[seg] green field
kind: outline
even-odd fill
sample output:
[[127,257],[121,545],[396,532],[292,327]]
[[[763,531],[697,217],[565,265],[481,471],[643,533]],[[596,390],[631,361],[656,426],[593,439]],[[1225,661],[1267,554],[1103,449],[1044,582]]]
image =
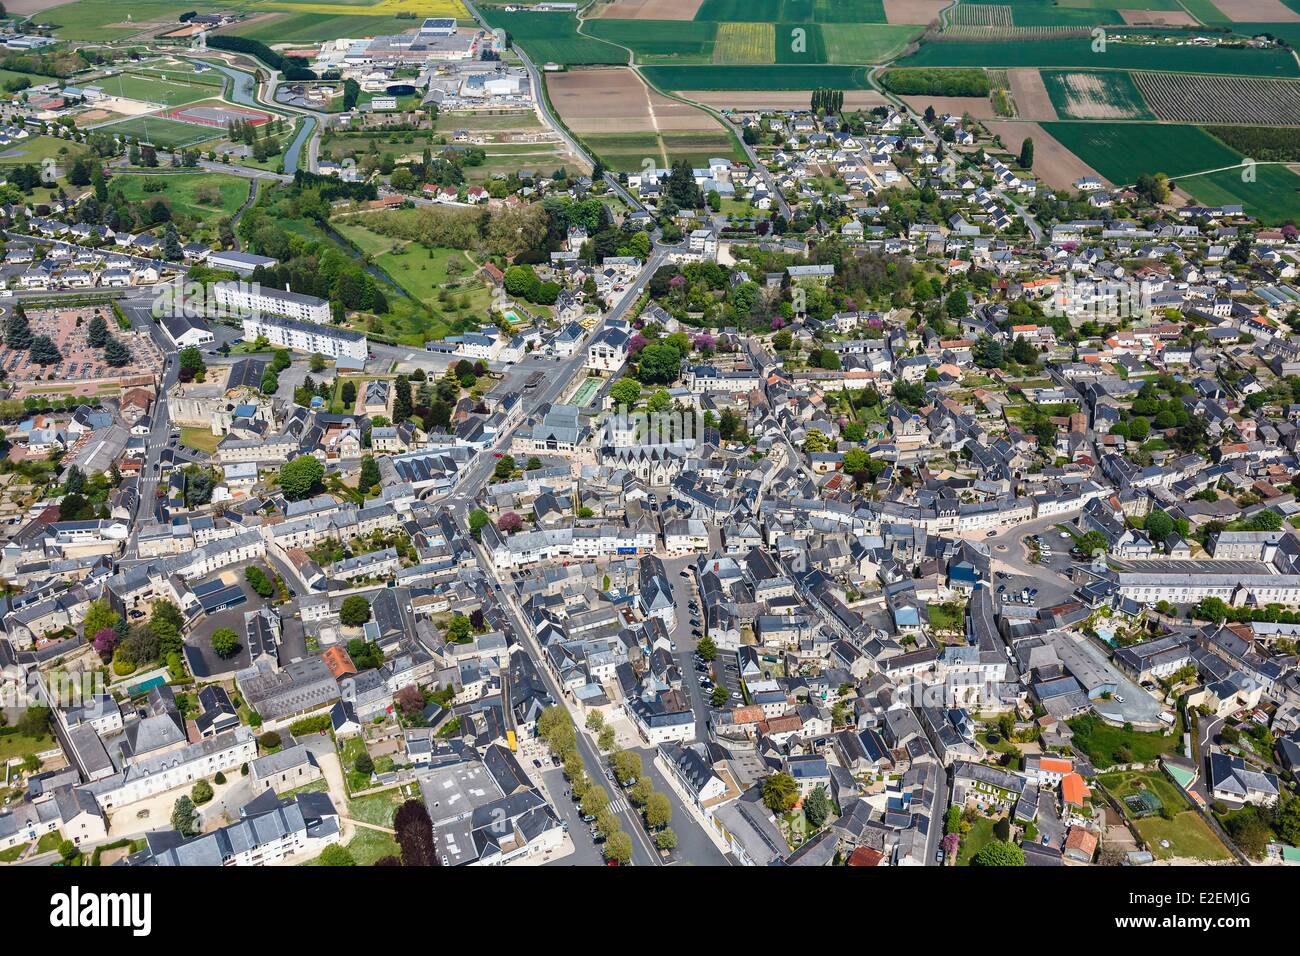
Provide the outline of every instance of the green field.
[[844,64],[879,64],[893,59],[903,52],[909,42],[922,31],[922,27],[907,25],[870,24],[838,24],[821,30],[828,62]]
[[336,40],[342,37],[355,38],[402,33],[415,25],[411,19],[399,19],[391,15],[342,15],[314,12],[284,13],[278,17],[254,22],[245,22],[221,32],[243,36],[269,44]]
[[710,62],[712,55],[717,25],[711,22],[596,19],[587,21],[584,28],[587,33],[630,48],[635,52],[638,62]]
[[643,75],[659,88],[670,90],[803,90],[824,87],[843,89],[869,89],[866,69],[847,66],[808,66],[786,65],[764,66],[713,66],[663,66],[647,67],[642,70]]
[[211,83],[200,81],[182,83],[134,73],[125,73],[91,80],[89,85],[98,86],[111,95],[169,106],[183,105],[214,96],[214,88]]
[[[1300,67],[1289,51],[1182,46],[1168,44],[1150,45],[1110,41],[1106,48],[1104,59],[1107,69],[1139,69],[1175,72],[1198,72],[1239,75],[1291,77],[1300,76]],[[898,62],[901,67],[1034,67],[1093,68],[1103,58],[1094,52],[1090,40],[1085,38],[1069,39],[925,43],[917,52]]]
[[[156,176],[131,174],[115,176],[112,181],[114,188],[120,187],[128,200],[152,202],[161,198],[174,213],[182,213],[201,220],[216,215],[232,215],[248,197],[248,180],[223,173],[199,173],[168,173]],[[165,188],[159,191],[148,192],[144,186],[152,183],[162,183]]]
[[507,12],[499,8],[487,7],[481,11],[491,26],[504,29],[510,33],[514,43],[522,46],[539,68],[549,61],[561,64],[577,65],[626,64],[627,53],[618,46],[576,33],[576,18],[558,13]]
[[1053,137],[1108,179],[1117,184],[1134,183],[1140,175],[1162,172],[1175,177],[1237,164],[1242,159],[1238,154],[1198,127],[1167,124],[1084,122],[1054,122],[1041,124]]
[[53,158],[62,163],[65,159],[69,160],[86,151],[86,147],[55,137],[40,135],[29,137],[0,152],[0,165],[39,164],[47,158]]
[[721,132],[691,131],[655,133],[647,131],[631,133],[585,134],[583,140],[611,169],[631,171],[640,169],[647,156],[659,163],[685,159],[694,166],[701,166],[713,157],[741,158],[732,140]]
[[58,25],[55,34],[59,39],[100,41],[126,38],[143,31],[153,24],[171,23],[180,28],[179,15],[190,10],[205,12],[214,10],[218,7],[210,3],[177,2],[173,0],[133,0],[128,5],[116,0],[77,0],[33,15],[34,23]]
[[738,21],[805,24],[810,23],[882,23],[886,21],[882,0],[705,0],[694,19],[698,21]]
[[[1064,119],[1092,119],[1085,107],[1090,102],[1113,111],[1110,119],[1154,119],[1130,73],[1117,71],[1074,72],[1043,70],[1040,74],[1058,116]],[[1092,88],[1092,95],[1081,95],[1080,86],[1084,89]]]
[[209,127],[202,127],[155,115],[134,117],[100,127],[118,136],[127,135],[133,140],[151,143],[156,146],[167,149],[186,147],[213,140],[225,135],[225,130]]
[[1300,176],[1284,165],[1257,165],[1254,169],[1255,178],[1254,182],[1242,182],[1243,169],[1235,169],[1178,179],[1176,184],[1201,203],[1212,205],[1240,203],[1249,215],[1259,218],[1266,226],[1300,222]]
[[1174,750],[1181,740],[1181,727],[1168,734],[1153,732],[1128,731],[1107,723],[1092,712],[1071,719],[1067,722],[1074,734],[1073,743],[1075,748],[1090,759],[1096,768],[1104,769],[1117,763],[1148,762]]

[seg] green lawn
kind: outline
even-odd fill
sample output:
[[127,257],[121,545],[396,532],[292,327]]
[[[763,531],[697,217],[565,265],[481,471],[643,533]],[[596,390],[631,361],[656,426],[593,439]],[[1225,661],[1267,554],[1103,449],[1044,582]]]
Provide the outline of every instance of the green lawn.
[[972,860],[982,847],[994,839],[993,830],[994,820],[986,817],[981,816],[973,822],[970,832],[963,836],[959,847],[957,865],[962,866],[969,866]]
[[[152,202],[160,198],[175,213],[182,213],[200,220],[232,215],[248,197],[248,179],[220,173],[203,172],[191,174],[135,175],[120,175],[113,178],[113,185],[121,188],[127,200]],[[149,191],[146,187],[160,184],[165,188]]]
[[[1159,859],[1190,858],[1208,861],[1222,861],[1231,859],[1231,854],[1198,813],[1192,810],[1187,810],[1176,815],[1173,820],[1166,820],[1156,815],[1136,822],[1136,829],[1147,844],[1149,850]],[[1162,846],[1161,841],[1168,841],[1169,847]]]
[[40,135],[24,139],[0,153],[0,165],[18,165],[30,163],[38,165],[47,158],[54,158],[62,165],[86,151],[86,147],[55,137]]
[[14,732],[0,734],[0,761],[4,761],[12,758],[24,756],[51,749],[55,746],[53,738],[47,735],[40,738],[33,738],[20,735]]
[[385,792],[348,800],[347,815],[352,819],[378,826],[392,827],[394,815],[398,806],[405,801],[399,789],[394,789]]
[[1098,782],[1122,803],[1125,797],[1137,794],[1144,790],[1149,790],[1159,798],[1163,806],[1176,813],[1191,809],[1191,805],[1171,780],[1161,771],[1123,771],[1098,776]]
[[[400,855],[400,848],[392,836],[382,832],[360,827],[355,830],[353,839],[345,846],[358,866],[370,866],[383,857]],[[303,865],[319,865],[317,859]]]
[[10,848],[0,852],[0,863],[14,863],[30,845],[29,843],[24,843]]
[[1182,731],[1181,720],[1171,733],[1129,731],[1106,723],[1094,714],[1088,713],[1072,719],[1068,723],[1074,734],[1073,745],[1085,754],[1098,769],[1104,769],[1118,763],[1146,763],[1175,750],[1181,738]]
[[182,427],[180,440],[181,444],[212,455],[216,450],[223,436],[213,435],[210,429],[193,427]]

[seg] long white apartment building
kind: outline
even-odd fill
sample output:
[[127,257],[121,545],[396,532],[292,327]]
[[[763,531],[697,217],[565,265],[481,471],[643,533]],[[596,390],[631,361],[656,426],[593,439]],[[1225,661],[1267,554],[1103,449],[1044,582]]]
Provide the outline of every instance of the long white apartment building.
[[326,357],[364,363],[368,357],[367,339],[364,334],[331,326],[317,325],[272,315],[255,315],[243,317],[243,340],[252,342],[263,336],[271,345],[305,353],[319,353]]
[[214,284],[214,294],[219,305],[241,315],[246,313],[255,314],[267,313],[300,321],[316,323],[327,323],[331,317],[329,301],[318,297],[241,282],[223,282]]

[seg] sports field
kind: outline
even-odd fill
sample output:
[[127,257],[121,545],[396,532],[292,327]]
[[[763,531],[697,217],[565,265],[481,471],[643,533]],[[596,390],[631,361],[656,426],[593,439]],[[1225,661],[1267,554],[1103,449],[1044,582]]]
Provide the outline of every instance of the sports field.
[[1238,154],[1198,127],[1150,123],[1056,122],[1042,124],[1047,132],[1086,163],[1117,185],[1134,183],[1140,175],[1162,172],[1173,177],[1234,165],[1242,160]]
[[169,149],[192,146],[224,136],[224,130],[216,128],[207,128],[166,118],[158,115],[141,115],[100,128],[115,135],[130,137],[133,141],[146,142],[162,148]]
[[103,77],[88,84],[98,86],[110,95],[168,106],[174,106],[190,103],[210,97],[214,94],[214,87],[211,83],[197,80],[188,82],[135,73],[122,73],[116,75]]

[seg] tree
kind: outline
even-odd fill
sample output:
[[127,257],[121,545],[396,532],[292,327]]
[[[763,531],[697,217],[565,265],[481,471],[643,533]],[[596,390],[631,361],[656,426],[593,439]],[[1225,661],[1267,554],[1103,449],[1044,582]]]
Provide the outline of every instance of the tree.
[[505,454],[499,459],[498,459],[494,468],[494,477],[500,480],[508,480],[513,474],[516,468],[516,462],[512,455]]
[[697,646],[697,651],[702,659],[707,662],[711,662],[716,659],[717,653],[717,649],[716,644],[712,638],[706,635],[699,642]]
[[399,710],[407,717],[412,717],[422,712],[425,706],[425,699],[423,694],[417,686],[412,684],[404,687],[396,694],[395,702]]
[[281,491],[288,501],[297,501],[311,496],[321,489],[324,475],[324,466],[318,459],[309,455],[302,455],[281,466],[279,473],[279,483]]
[[1165,541],[1174,531],[1174,521],[1167,513],[1158,509],[1151,512],[1147,517],[1145,524],[1145,530],[1152,541],[1158,543]]
[[310,357],[309,362],[309,368],[312,373],[319,373],[325,370],[326,364],[325,360],[322,354],[318,352],[314,352]]
[[53,341],[48,336],[38,335],[30,339],[29,358],[33,363],[45,366],[56,364],[62,360],[62,355]]
[[1024,852],[1019,846],[1008,842],[993,840],[980,849],[973,859],[973,865],[984,867],[1016,867],[1024,865]]
[[1019,155],[1019,164],[1022,169],[1031,169],[1034,161],[1034,146],[1032,138],[1025,138],[1022,143]]
[[670,851],[676,848],[678,841],[674,830],[670,827],[666,827],[655,834],[655,843],[658,850],[665,851]]
[[638,378],[644,384],[670,384],[676,381],[680,372],[681,354],[676,347],[667,343],[653,342],[642,349],[637,355],[638,365]]
[[435,866],[440,865],[433,833],[432,823],[424,804],[417,800],[408,800],[399,807],[394,816],[394,827],[396,839],[401,850],[402,866]]
[[95,635],[105,629],[113,630],[122,618],[112,606],[107,598],[102,598],[92,602],[88,607],[83,621],[84,633]]
[[630,408],[635,405],[641,395],[641,385],[635,379],[624,377],[611,386],[609,394],[616,406],[622,405]]
[[617,861],[618,865],[626,865],[631,862],[632,852],[632,842],[630,837],[619,828],[608,834],[603,848],[605,859]]
[[600,729],[598,739],[598,746],[604,752],[608,752],[614,749],[616,742],[616,734],[613,726],[605,726]]
[[6,324],[6,345],[13,350],[24,350],[29,349],[33,338],[28,321],[21,303],[17,303],[14,308]]
[[520,515],[514,512],[505,512],[498,520],[497,525],[498,529],[504,533],[509,534],[513,534],[519,531],[523,526],[523,520]]
[[783,814],[792,809],[798,800],[798,786],[792,776],[784,772],[778,772],[768,777],[763,785],[762,798],[765,805],[775,813]]
[[658,830],[668,825],[672,818],[672,810],[670,801],[665,794],[658,792],[651,792],[645,804],[645,821],[650,830]]
[[804,802],[803,809],[809,825],[816,829],[822,827],[829,817],[833,809],[831,801],[827,794],[824,786],[819,784],[809,795]]
[[65,840],[60,842],[57,849],[60,857],[66,864],[70,864],[80,856],[80,851],[75,843],[71,840]]
[[641,756],[633,751],[623,750],[612,755],[610,762],[616,778],[622,786],[627,787],[641,777],[643,768]]
[[360,469],[359,487],[364,490],[372,489],[380,485],[381,479],[379,467],[373,455],[367,455],[362,458]]
[[594,817],[598,816],[609,806],[609,796],[607,790],[602,786],[593,786],[585,790],[580,801],[580,806],[584,815]]
[[729,694],[725,686],[720,684],[715,687],[710,696],[710,702],[712,706],[716,708],[724,706],[729,698]]
[[362,751],[356,758],[353,763],[353,767],[354,771],[368,778],[374,771],[374,764],[373,759],[367,751]]
[[318,863],[323,866],[342,866],[347,867],[356,866],[356,861],[346,848],[338,844],[332,844],[324,849],[318,859]]
[[[103,315],[97,314],[91,318],[87,328],[87,343],[94,348],[103,348],[108,338],[108,327]],[[182,360],[180,367],[184,368],[184,353],[181,352]]]
[[481,540],[481,533],[483,528],[490,523],[490,519],[488,515],[480,509],[476,509],[471,511],[468,517],[468,523],[470,531],[475,540]]
[[191,837],[197,835],[198,831],[197,822],[197,812],[194,804],[189,796],[182,796],[175,801],[170,820],[172,828],[185,837]]
[[239,638],[231,628],[219,628],[211,635],[211,645],[214,652],[222,659],[227,659],[231,657],[239,650],[240,645]]
[[214,793],[212,786],[205,780],[200,779],[193,786],[191,792],[191,798],[196,805],[201,805],[210,801],[213,799]]
[[371,619],[371,609],[369,601],[363,595],[352,595],[344,600],[340,608],[340,620],[345,626],[361,627]]
[[345,380],[341,388],[341,399],[345,407],[350,409],[355,405],[357,394],[356,384],[352,379]]

